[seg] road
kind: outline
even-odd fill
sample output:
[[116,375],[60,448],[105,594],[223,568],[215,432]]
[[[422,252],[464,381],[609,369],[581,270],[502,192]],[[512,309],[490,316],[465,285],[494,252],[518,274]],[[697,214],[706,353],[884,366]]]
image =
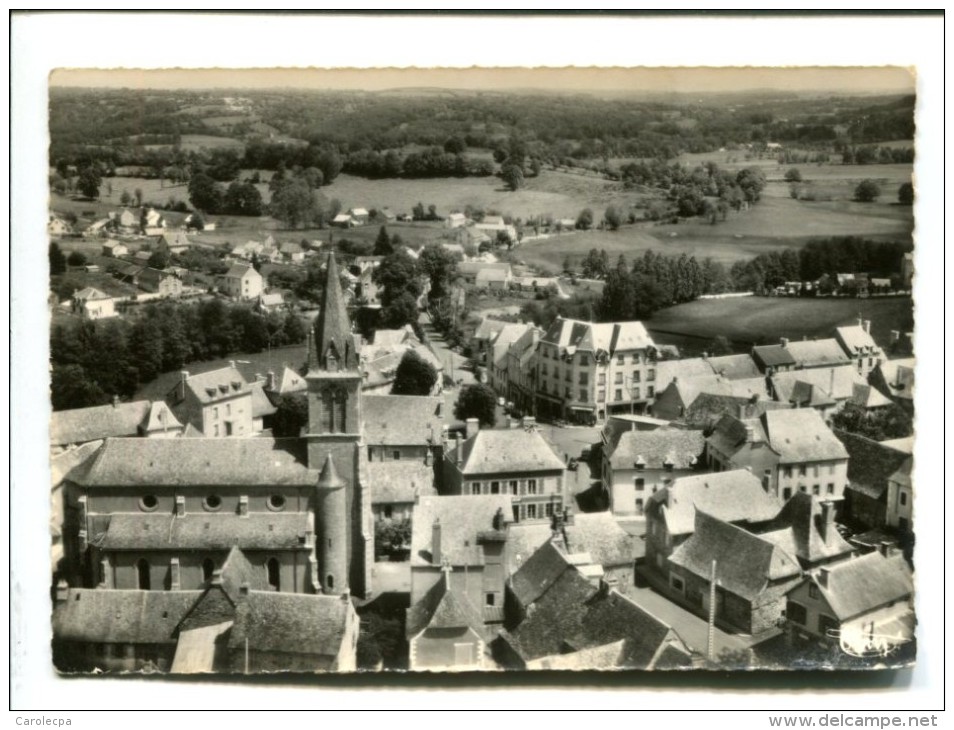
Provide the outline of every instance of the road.
[[464,385],[476,383],[476,381],[469,359],[449,348],[442,335],[431,325],[430,316],[425,312],[421,312],[418,321],[424,332],[432,351],[437,355],[443,365],[445,374],[456,382],[461,381]]

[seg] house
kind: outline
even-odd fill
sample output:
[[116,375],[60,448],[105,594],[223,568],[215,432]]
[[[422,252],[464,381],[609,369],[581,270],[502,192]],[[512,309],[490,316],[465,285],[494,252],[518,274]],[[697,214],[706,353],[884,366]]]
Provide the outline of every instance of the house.
[[429,458],[427,461],[372,461],[367,464],[367,474],[371,489],[371,506],[372,516],[375,522],[412,520],[414,507],[420,497],[437,496],[435,485],[435,470]]
[[47,231],[50,236],[64,236],[72,234],[72,227],[65,221],[55,216],[50,215],[47,227]]
[[686,541],[695,529],[695,516],[698,509],[725,522],[742,525],[749,529],[767,524],[777,516],[783,505],[774,495],[764,491],[758,478],[745,469],[698,475],[677,479],[671,486],[663,488],[649,498],[646,509],[646,567],[658,576],[666,576],[668,558],[674,550]]
[[138,286],[139,278],[145,267],[135,263],[130,263],[122,261],[118,261],[110,266],[112,270],[114,277],[119,280],[134,286]]
[[280,244],[279,249],[278,249],[283,259],[291,263],[303,263],[305,258],[305,251],[299,243],[289,242]]
[[708,374],[684,378],[674,375],[666,388],[657,391],[651,410],[654,417],[670,421],[679,421],[699,427],[707,427],[706,417],[711,415],[711,406],[703,410],[693,407],[701,396],[714,396],[722,399],[730,412],[738,412],[739,406],[756,405],[769,399],[765,377],[760,377],[730,380],[721,375]]
[[[847,473],[848,484],[845,490],[843,518],[857,528],[872,529],[882,528],[889,524],[887,516],[889,497],[889,481],[910,457],[908,453],[853,433],[836,430],[835,435],[843,444],[849,456]],[[910,510],[910,494],[905,499],[905,505]]]
[[642,413],[655,397],[656,366],[657,348],[642,323],[638,321],[595,323],[558,317],[541,339],[537,349],[536,411],[539,415],[582,423],[602,422],[610,414],[623,412]]
[[305,376],[286,365],[284,365],[281,374],[276,380],[275,372],[269,371],[266,376],[264,390],[273,402],[277,404],[281,396],[306,391],[307,387]]
[[103,319],[117,316],[115,309],[115,299],[101,291],[92,287],[87,287],[74,293],[72,297],[72,311],[85,319],[94,320]]
[[908,537],[911,529],[911,523],[913,500],[911,473],[913,466],[913,457],[908,456],[893,474],[888,477],[886,524],[890,527],[896,528],[903,538]]
[[[527,324],[518,337],[507,343],[502,366],[498,357],[495,361],[494,366],[490,371],[494,382],[500,382],[500,391],[514,406],[520,412],[532,411],[536,386],[536,356],[538,343],[544,333],[541,329]],[[497,348],[495,343],[494,347],[495,357]],[[506,343],[509,337],[502,340]]]
[[815,368],[775,373],[768,378],[769,386],[772,396],[777,402],[790,404],[794,408],[812,408],[818,411],[825,421],[840,410],[849,402],[853,402],[859,398],[867,405],[870,399],[875,408],[885,404],[879,398],[872,399],[869,393],[861,394],[858,389],[867,388],[865,380],[851,363],[827,368]]
[[787,636],[790,643],[797,646],[809,642],[838,647],[847,654],[858,657],[885,656],[914,641],[915,622],[913,601],[914,587],[910,569],[901,554],[886,555],[876,551],[858,558],[812,572],[788,592],[785,612]]
[[597,577],[587,576],[588,566],[575,559],[582,556],[568,555],[547,541],[512,577],[508,584],[508,603],[518,604],[517,620],[510,621],[493,643],[494,656],[502,666],[512,669],[584,670],[589,669],[673,669],[691,667],[691,650],[672,628],[628,597],[621,594]]
[[364,208],[353,208],[348,211],[348,214],[356,226],[364,225],[368,223],[370,218],[370,214],[368,210]]
[[249,240],[244,243],[236,244],[232,247],[230,253],[234,257],[251,261],[253,257],[257,257],[264,253],[265,247],[263,243],[256,241]]
[[848,453],[826,424],[817,410],[810,408],[769,410],[756,419],[739,419],[729,414],[722,417],[707,440],[707,460],[709,468],[718,471],[729,469],[748,469],[761,479],[765,490],[787,501],[797,490],[835,500],[842,500],[847,482]]
[[791,341],[787,338],[780,338],[780,344],[753,347],[752,356],[761,371],[766,375],[771,375],[777,372],[804,368],[827,367],[850,364],[851,360],[836,339]]
[[885,354],[882,348],[875,342],[870,333],[871,321],[859,319],[857,325],[840,327],[835,329],[835,338],[856,367],[859,374],[866,380],[874,369],[885,360]]
[[141,250],[133,254],[133,258],[134,262],[143,266],[147,266],[152,258],[152,252],[145,250]]
[[693,534],[669,556],[668,595],[699,615],[709,618],[713,572],[715,577],[715,624],[730,631],[758,635],[775,628],[784,614],[787,592],[801,581],[802,571],[797,559],[772,541],[697,509]]
[[[500,623],[503,619],[504,583],[506,579],[506,526],[512,519],[511,497],[505,494],[489,495],[421,496],[415,506],[412,523],[411,558],[411,606],[418,604],[438,581],[446,579],[451,589],[466,596],[472,605],[480,609],[484,623]],[[448,574],[444,572],[448,566],[454,570]]]
[[147,267],[140,272],[138,279],[138,286],[145,291],[158,294],[163,297],[178,297],[182,295],[183,291],[183,283],[181,279],[173,273],[169,271],[159,270],[151,267]]
[[128,255],[129,251],[128,247],[124,243],[113,240],[108,240],[103,244],[102,255],[116,258]]
[[357,276],[357,281],[355,293],[356,298],[360,300],[367,306],[380,307],[380,289],[375,279],[375,272],[383,260],[384,256],[363,256],[356,257],[353,267]]
[[444,222],[444,227],[449,228],[458,228],[469,224],[469,220],[465,214],[458,212],[450,213]]
[[481,613],[473,604],[467,594],[451,583],[449,574],[453,568],[446,566],[443,575],[427,592],[422,598],[407,609],[405,634],[409,645],[409,671],[471,671],[484,669],[486,665],[485,653],[487,642],[487,633]]
[[568,499],[564,478],[565,464],[528,418],[521,429],[496,430],[479,428],[478,419],[468,419],[466,438],[462,439],[458,433],[455,442],[447,442],[444,451],[443,476],[441,487],[444,494],[473,496],[506,494],[511,496],[512,516],[514,521],[550,520],[554,513],[562,510]]
[[[543,333],[531,324],[515,323],[506,323],[496,334],[490,342],[487,361],[487,371],[489,383],[499,395],[507,396],[510,389],[509,353],[512,346],[518,341],[524,339],[524,351],[529,347],[535,351],[535,344]],[[530,343],[526,342],[526,337],[531,331],[536,334],[529,337]],[[513,375],[517,380],[521,376],[514,370]]]
[[484,217],[482,221],[477,222],[473,227],[478,231],[483,232],[494,238],[500,233],[504,233],[511,243],[515,244],[518,240],[518,236],[515,226],[506,223],[501,215],[489,215]]
[[83,237],[90,238],[106,235],[108,229],[112,228],[112,217],[96,220],[83,230]]
[[432,390],[432,395],[437,395],[442,391],[443,381],[443,363],[432,350],[418,339],[410,328],[399,330],[378,330],[375,334],[373,343],[364,347],[361,354],[362,388],[366,393],[383,395],[390,394],[395,380],[398,367],[405,354],[411,350],[434,368],[438,376]]
[[119,212],[111,212],[109,215],[113,227],[124,229],[128,232],[133,233],[139,232],[139,227],[140,221],[140,217],[127,208]]
[[491,362],[490,353],[492,343],[500,332],[508,323],[500,320],[493,319],[489,317],[483,317],[479,323],[471,339],[471,345],[474,352],[474,359],[478,365],[490,366]]
[[264,285],[262,275],[250,265],[240,264],[233,264],[222,278],[225,293],[232,298],[243,300],[250,300],[258,298],[263,293]]
[[277,406],[269,397],[265,391],[266,381],[257,379],[249,384],[251,395],[252,432],[258,434],[271,429],[273,424],[273,417],[277,411]]
[[227,367],[200,374],[191,375],[188,371],[181,371],[179,383],[166,395],[165,401],[183,424],[190,424],[208,437],[247,437],[253,434],[251,387],[233,363]]
[[285,301],[282,292],[263,293],[259,294],[257,306],[260,311],[264,313],[277,312],[285,309]]
[[886,396],[907,409],[909,413],[913,412],[915,373],[915,358],[903,358],[884,361],[875,367],[870,376],[870,383]]
[[346,228],[351,228],[357,226],[358,224],[352,217],[352,216],[346,213],[340,213],[335,216],[331,222],[331,225]]
[[698,470],[704,463],[705,440],[702,431],[674,429],[658,429],[650,431],[630,431],[622,434],[613,449],[603,449],[602,478],[604,490],[608,493],[610,507],[614,515],[643,515],[647,499],[659,489],[671,485],[676,478],[689,475]]
[[146,399],[122,404],[117,397],[111,405],[56,411],[51,414],[50,427],[50,445],[55,451],[110,437],[128,437],[167,438],[181,435],[183,426],[163,401],[150,402]]
[[674,380],[684,381],[703,376],[720,376],[726,380],[754,379],[760,377],[760,371],[751,355],[746,354],[722,356],[710,356],[705,352],[702,357],[657,361],[656,390],[660,394]]
[[180,231],[162,233],[156,240],[154,249],[170,255],[186,253],[192,245],[190,240],[184,232]]
[[479,271],[475,278],[475,287],[496,290],[505,290],[509,288],[511,280],[511,274],[505,269],[496,269],[484,268]]
[[[309,334],[307,360],[308,428],[303,438],[209,438],[217,425],[220,435],[237,434],[249,435],[252,429],[251,391],[234,366],[191,377],[186,372],[169,397],[171,408],[182,407],[188,430],[200,425],[206,438],[156,439],[107,438],[97,454],[68,483],[64,547],[71,585],[126,590],[191,590],[203,586],[235,546],[241,549],[275,592],[369,595],[372,589],[373,539],[369,488],[365,477],[366,455],[361,443],[361,380],[357,348],[339,286],[323,286],[320,314]],[[333,256],[328,256],[327,281],[337,282],[339,273]]]
[[446,427],[443,416],[444,398],[439,396],[367,395],[363,398],[364,418],[362,434],[369,462],[396,461],[410,461],[432,464],[440,454],[443,436]]
[[761,537],[775,544],[791,556],[795,557],[804,571],[852,558],[856,549],[842,537],[835,525],[835,504],[829,501],[824,502],[808,494],[799,492],[786,502],[779,514],[769,523],[755,532]]
[[[513,276],[511,265],[505,262],[495,263],[491,263],[480,261],[465,261],[458,264],[458,275],[466,281],[475,285],[487,287],[487,281],[491,281],[486,277],[490,277],[495,281],[504,281],[508,286]],[[480,284],[479,278],[482,273],[484,276],[484,284]],[[487,272],[495,272],[497,273],[491,274]]]

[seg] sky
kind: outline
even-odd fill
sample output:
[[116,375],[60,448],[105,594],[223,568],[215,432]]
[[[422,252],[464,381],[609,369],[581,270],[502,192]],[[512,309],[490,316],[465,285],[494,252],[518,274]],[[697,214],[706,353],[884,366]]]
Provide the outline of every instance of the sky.
[[475,90],[520,89],[609,91],[680,92],[729,92],[756,89],[778,89],[791,91],[906,92],[914,92],[913,71],[903,67],[715,68],[579,68],[484,68],[434,68],[326,69],[314,68],[231,69],[57,69],[51,74],[50,85],[56,87],[101,87],[154,89],[271,88],[378,90],[411,87],[432,87]]

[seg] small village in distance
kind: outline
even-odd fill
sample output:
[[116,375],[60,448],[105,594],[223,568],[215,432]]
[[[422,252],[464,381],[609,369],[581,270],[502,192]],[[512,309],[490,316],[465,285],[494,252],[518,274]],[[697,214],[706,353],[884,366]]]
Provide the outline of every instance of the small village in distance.
[[[910,304],[914,258],[908,243],[848,237],[817,240],[732,263],[677,253],[600,248],[615,235],[704,236],[773,205],[806,205],[812,171],[789,140],[717,148],[727,167],[701,166],[649,204],[522,218],[489,206],[375,205],[378,199],[318,200],[336,174],[356,179],[382,154],[353,149],[329,176],[331,150],[315,143],[313,166],[280,164],[268,181],[256,173],[224,189],[214,168],[231,162],[223,152],[186,156],[178,146],[158,177],[179,200],[162,206],[155,192],[119,189],[132,168],[103,174],[54,143],[50,216],[52,659],[63,673],[461,672],[526,670],[861,669],[909,666],[915,659],[913,434],[915,365]],[[510,140],[503,157],[477,158],[515,195],[531,179],[605,181],[644,193],[663,169],[652,162],[624,170],[628,183],[543,156],[538,145]],[[746,339],[735,330],[674,331],[680,313],[705,321],[705,306],[730,318],[762,308],[779,316]],[[249,141],[237,178],[283,146],[266,132]],[[781,312],[838,310],[810,330]],[[242,94],[215,101],[237,118],[258,107]],[[541,250],[579,250],[541,266]],[[441,155],[464,161],[464,151],[449,139]],[[881,162],[907,169],[891,146]],[[422,162],[410,152],[401,159],[405,171]]]

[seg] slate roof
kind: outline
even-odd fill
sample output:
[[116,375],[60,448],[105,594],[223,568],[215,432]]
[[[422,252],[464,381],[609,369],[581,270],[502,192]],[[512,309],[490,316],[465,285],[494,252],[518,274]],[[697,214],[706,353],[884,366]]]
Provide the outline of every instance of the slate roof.
[[493,363],[498,367],[505,368],[507,354],[510,346],[515,343],[532,329],[532,325],[520,323],[508,323],[500,330],[492,341],[493,355]]
[[151,514],[118,513],[110,515],[105,532],[90,535],[90,543],[105,550],[162,550],[166,549],[225,550],[236,547],[246,550],[282,550],[305,549],[305,534],[309,531],[314,532],[310,513],[266,513],[234,514],[187,514],[181,517],[170,514]]
[[612,323],[594,323],[558,317],[542,339],[545,343],[557,345],[563,350],[569,348],[596,353],[602,352],[612,355],[620,351],[654,348],[655,344],[641,321],[628,321]]
[[915,358],[909,358],[883,361],[878,367],[882,378],[889,391],[887,395],[894,397],[912,399],[915,382]]
[[853,404],[865,409],[869,409],[890,406],[893,402],[875,388],[866,384],[856,384],[853,388],[853,393],[849,400]]
[[165,591],[113,590],[70,588],[65,602],[56,604],[53,613],[53,635],[60,640],[103,643],[142,644],[176,643],[175,632],[178,624],[199,598],[203,591]]
[[73,299],[81,302],[110,299],[111,297],[98,289],[91,287],[87,287],[73,294]]
[[713,561],[717,563],[716,573],[718,582],[725,590],[753,602],[770,582],[801,577],[801,569],[796,559],[770,541],[697,509],[693,535],[673,552],[669,559],[672,564],[679,566],[696,575],[708,579]]
[[761,375],[757,365],[749,353],[720,356],[710,356],[706,359],[714,374],[722,374],[726,378],[732,380],[750,378],[756,378]]
[[483,565],[483,551],[477,541],[477,532],[492,530],[494,516],[500,509],[507,523],[513,519],[510,495],[462,495],[421,497],[414,510],[411,551],[412,565],[431,565],[433,524],[437,518],[441,522],[441,555],[449,560],[453,566]]
[[233,263],[224,275],[225,278],[235,278],[240,279],[250,272],[259,273],[249,264]]
[[807,368],[846,363],[850,360],[835,338],[827,338],[829,339],[792,341],[788,343],[787,348],[798,364]]
[[893,482],[899,483],[903,486],[911,487],[911,473],[913,466],[913,457],[909,456],[901,465],[896,472],[893,473],[889,479]]
[[412,337],[417,339],[409,325],[404,328],[396,329],[379,329],[374,332],[371,344],[375,346],[386,347],[400,345]]
[[610,464],[615,469],[633,469],[637,463],[649,469],[662,469],[666,464],[671,464],[673,468],[682,470],[694,468],[699,462],[705,448],[705,439],[701,431],[678,429],[657,429],[652,431],[632,431],[622,434],[616,447],[610,455]]
[[444,574],[416,604],[407,609],[405,635],[409,640],[428,628],[439,629],[454,629],[469,628],[483,637],[484,625],[482,617],[465,594],[451,589]]
[[[186,380],[186,387],[190,389],[196,399],[202,404],[210,404],[223,399],[250,392],[249,385],[240,371],[236,368],[228,366],[207,372],[190,375]],[[177,402],[180,385],[178,383],[170,392],[169,397]]]
[[260,418],[271,415],[277,412],[277,408],[267,396],[264,389],[264,383],[260,382],[254,382],[249,385],[251,393],[251,404],[252,418]]
[[503,430],[484,429],[479,431],[470,438],[463,442],[463,460],[462,473],[467,476],[488,475],[506,472],[564,472],[565,465],[542,435],[536,430],[513,429]]
[[492,319],[488,317],[484,317],[478,325],[472,339],[491,339],[509,323],[503,321]]
[[887,557],[876,551],[863,556],[831,566],[828,570],[827,587],[820,584],[815,574],[812,578],[838,619],[844,621],[854,618],[896,601],[910,597],[914,591],[912,575],[901,553]]
[[369,446],[383,445],[390,446],[422,446],[440,443],[444,424],[442,414],[443,400],[441,396],[367,395],[362,397],[363,435],[365,444]]
[[97,440],[82,444],[82,445],[53,456],[50,461],[51,471],[51,482],[53,486],[61,484],[65,479],[70,478],[71,473],[93,456],[102,444],[102,440]]
[[506,282],[510,277],[509,272],[504,270],[488,269],[481,269],[476,275],[476,284],[495,282]]
[[767,442],[767,436],[764,430],[761,418],[741,419],[730,413],[726,413],[719,418],[711,434],[707,437],[707,441],[718,451],[731,457],[750,441],[746,428],[752,429],[752,443]]
[[835,331],[835,336],[849,356],[857,356],[863,354],[874,353],[880,349],[870,334],[860,325],[837,327]]
[[320,656],[333,659],[339,654],[352,608],[348,597],[256,591],[252,591],[236,606],[235,621],[229,637],[229,649],[244,650],[248,638],[248,647],[251,651]]
[[807,565],[850,554],[853,550],[852,546],[844,540],[832,524],[829,529],[827,542],[822,536],[822,510],[820,500],[806,493],[796,492],[786,503],[779,514],[760,536],[774,543],[787,553],[796,557]]
[[762,363],[764,367],[792,366],[796,364],[796,360],[792,353],[786,348],[780,345],[753,346],[752,355],[755,360]]
[[[634,538],[618,524],[611,512],[581,513],[573,515],[573,524],[564,524],[567,548],[572,553],[587,553],[594,563],[608,569],[632,564],[635,559],[642,556],[644,549],[642,541]],[[508,530],[508,553],[512,571],[519,569],[540,547],[549,541],[553,535],[550,523],[513,523]]]
[[365,346],[362,351],[361,366],[364,377],[363,388],[385,385],[394,381],[397,369],[405,353],[412,350],[428,363],[432,365],[439,375],[443,370],[443,363],[431,349],[415,339],[407,339],[402,344],[383,346],[373,345]]
[[747,470],[736,470],[690,476],[676,479],[673,484],[658,491],[649,499],[659,504],[669,533],[673,535],[688,534],[695,529],[696,515],[700,510],[716,518],[729,522],[759,523],[769,521],[778,514],[782,506],[778,499],[764,490],[759,479]]
[[305,378],[292,368],[285,364],[276,381],[274,393],[281,395],[298,392],[302,392],[307,390],[307,384]]
[[510,578],[509,586],[515,598],[524,609],[536,601],[557,581],[564,571],[571,568],[566,555],[557,548],[550,539],[546,539],[523,563]]
[[125,436],[133,437],[139,435],[139,427],[145,422],[150,413],[150,400],[142,400],[133,402],[59,411],[54,411],[51,416],[50,431],[50,441],[53,446],[83,443],[108,437]]
[[191,245],[191,242],[185,233],[178,231],[164,233],[157,238],[157,245],[164,243],[170,248],[187,247]]
[[264,591],[271,590],[268,584],[266,572],[262,570],[260,565],[256,566],[251,563],[240,547],[234,545],[230,550],[222,566],[221,571],[222,588],[234,603],[239,600],[241,588],[245,585],[251,590],[260,590]]
[[875,499],[881,499],[886,492],[888,480],[910,457],[907,453],[859,435],[839,430],[835,430],[835,435],[843,444],[849,456],[847,474],[849,482],[849,489],[860,491]]
[[318,472],[307,468],[304,451],[298,439],[236,438],[148,439],[108,438],[98,453],[76,477],[78,483],[85,486],[143,486],[292,485],[311,486],[317,483]]
[[463,276],[479,276],[482,271],[492,271],[503,272],[506,276],[510,276],[512,270],[510,264],[505,262],[496,262],[492,263],[480,261],[474,261],[470,262],[462,262],[458,263],[458,273]]
[[711,366],[704,358],[686,358],[675,360],[664,360],[656,362],[656,392],[661,393],[676,378],[679,382],[700,376],[710,376],[715,375]]
[[372,505],[387,504],[413,503],[418,496],[432,496],[437,494],[434,485],[434,468],[416,460],[401,460],[397,461],[371,461],[366,465]]
[[765,412],[760,418],[772,449],[779,453],[781,463],[799,463],[807,461],[814,461],[848,459],[848,454],[843,445],[827,426],[819,412],[813,409],[785,409]]
[[707,393],[701,393],[684,412],[677,422],[687,424],[692,427],[712,428],[724,414],[736,414],[743,410],[747,418],[756,417],[768,410],[784,408],[790,408],[791,404],[774,401],[760,398],[753,403],[751,398]]
[[865,380],[852,365],[844,365],[827,368],[814,368],[782,372],[773,374],[771,378],[776,400],[790,403],[799,393],[796,389],[797,383],[803,383],[821,391],[823,396],[831,396],[827,400],[842,401],[852,397],[855,386],[866,384]]

